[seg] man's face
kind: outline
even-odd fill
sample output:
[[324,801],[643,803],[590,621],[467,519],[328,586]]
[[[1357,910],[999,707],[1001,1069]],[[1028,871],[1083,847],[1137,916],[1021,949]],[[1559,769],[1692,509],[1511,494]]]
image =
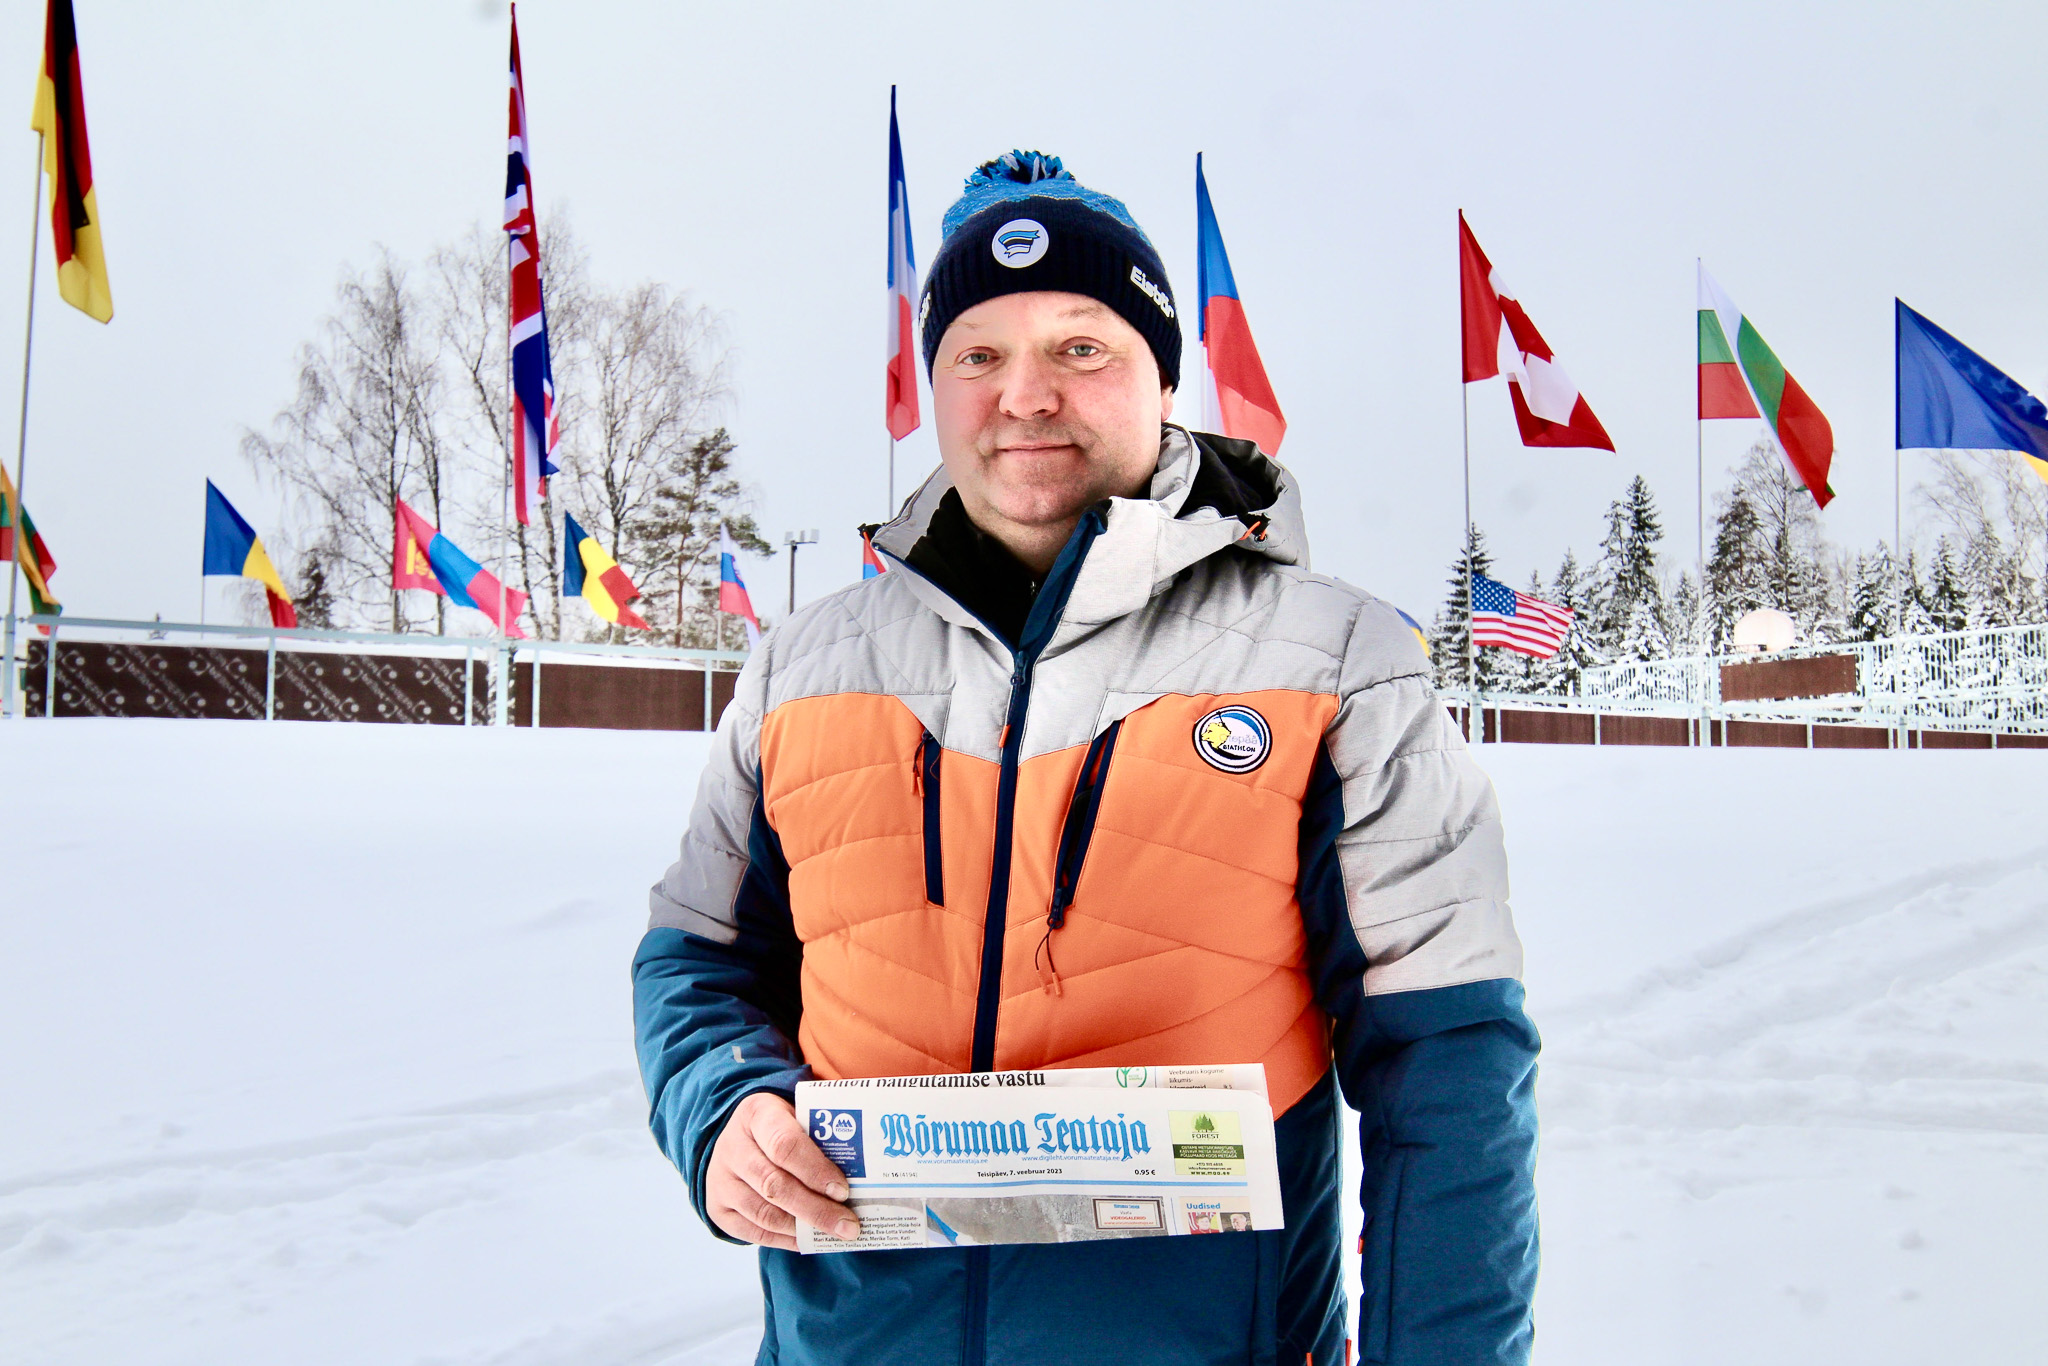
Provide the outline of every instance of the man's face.
[[1171,412],[1172,391],[1162,388],[1157,364],[1145,339],[1109,307],[1084,295],[1031,291],[994,298],[962,313],[949,325],[936,354],[932,375],[935,423],[942,458],[972,520],[1011,545],[1063,538],[1083,509],[1107,496],[1133,496],[1145,488],[1158,460],[1160,424]]

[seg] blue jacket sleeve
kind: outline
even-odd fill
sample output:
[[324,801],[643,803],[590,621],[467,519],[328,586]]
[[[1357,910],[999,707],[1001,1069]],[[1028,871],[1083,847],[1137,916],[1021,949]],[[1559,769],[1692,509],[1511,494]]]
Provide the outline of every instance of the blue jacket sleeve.
[[721,723],[718,745],[707,767],[679,860],[651,892],[652,920],[632,965],[637,1056],[650,1105],[653,1136],[685,1178],[694,1207],[714,1233],[704,1201],[704,1177],[713,1146],[733,1110],[744,1097],[764,1090],[793,1098],[796,1082],[809,1076],[796,1041],[801,1009],[801,949],[789,915],[787,862],[760,802],[756,751],[759,715],[750,706],[755,682],[743,673],[739,695]]
[[1505,864],[1490,784],[1476,768],[1425,680],[1405,677],[1366,689],[1346,701],[1317,764],[1303,815],[1300,891],[1319,1001],[1334,1022],[1333,1047],[1342,1093],[1360,1116],[1363,1226],[1360,1360],[1404,1366],[1520,1365],[1529,1359],[1538,1250],[1534,1173],[1537,1133],[1533,1092],[1539,1039],[1523,1008],[1519,946],[1507,917]]

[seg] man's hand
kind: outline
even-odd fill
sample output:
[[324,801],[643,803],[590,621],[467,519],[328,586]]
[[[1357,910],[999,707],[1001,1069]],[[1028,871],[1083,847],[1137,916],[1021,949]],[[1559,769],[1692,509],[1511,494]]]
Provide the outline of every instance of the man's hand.
[[713,1222],[728,1234],[745,1242],[794,1251],[797,1219],[845,1242],[858,1237],[859,1221],[843,1203],[851,1192],[841,1171],[816,1146],[797,1119],[791,1103],[779,1096],[764,1092],[747,1096],[735,1109],[715,1143],[706,1176],[706,1204]]

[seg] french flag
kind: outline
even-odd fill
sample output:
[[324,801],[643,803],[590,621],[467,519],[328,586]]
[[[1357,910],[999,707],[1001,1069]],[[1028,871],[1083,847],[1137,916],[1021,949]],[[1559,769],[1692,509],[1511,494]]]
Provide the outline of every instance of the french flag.
[[719,611],[741,616],[745,622],[749,649],[757,648],[761,635],[761,629],[737,563],[738,548],[726,527],[721,526],[719,549],[720,580],[718,604]]
[[530,501],[546,496],[546,478],[558,470],[552,458],[559,436],[545,316],[536,215],[530,175],[526,109],[514,5],[511,37],[508,163],[504,223],[509,238],[510,336],[513,378],[512,408],[514,508],[520,524],[530,524]]
[[1266,455],[1277,455],[1286,426],[1251,333],[1225,249],[1198,153],[1197,162],[1198,286],[1201,301],[1200,332],[1205,358],[1204,421],[1212,430],[1224,436],[1252,440]]
[[901,441],[920,425],[912,299],[915,289],[915,269],[905,176],[896,115],[896,90],[892,85],[889,138],[889,222],[887,354],[885,410],[886,426],[893,440]]

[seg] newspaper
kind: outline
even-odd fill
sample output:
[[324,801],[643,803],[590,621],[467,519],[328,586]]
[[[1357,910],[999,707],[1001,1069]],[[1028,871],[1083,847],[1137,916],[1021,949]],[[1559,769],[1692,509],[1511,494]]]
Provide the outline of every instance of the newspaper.
[[1072,1069],[806,1082],[797,1085],[796,1113],[820,1147],[845,1173],[862,1230],[856,1242],[843,1242],[798,1222],[799,1251],[811,1253],[1175,1236],[1283,1228],[1272,1118],[1262,1067],[1256,1064],[1197,1067]]

